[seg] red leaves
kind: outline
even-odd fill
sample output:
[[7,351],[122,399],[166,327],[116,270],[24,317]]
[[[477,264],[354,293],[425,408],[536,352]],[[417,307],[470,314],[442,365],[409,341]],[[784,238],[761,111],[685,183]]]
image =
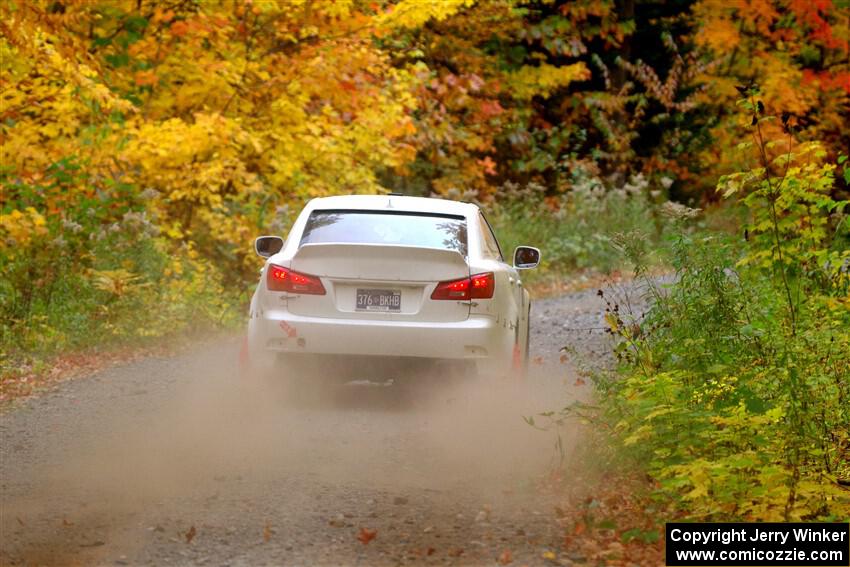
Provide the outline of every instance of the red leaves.
[[347,80],[342,80],[337,84],[344,90],[348,92],[352,92],[352,93],[357,91],[357,85],[353,81]]
[[484,117],[486,119],[492,118],[501,115],[504,111],[504,109],[497,100],[485,100],[480,103],[479,107],[479,111]]
[[573,535],[575,536],[579,536],[585,532],[587,527],[585,523],[581,522],[577,522],[573,530]]
[[850,72],[846,71],[837,71],[833,72],[827,71],[817,72],[810,69],[803,69],[803,83],[817,83],[821,91],[829,91],[841,89],[850,95]]
[[362,526],[356,538],[364,545],[368,545],[377,535],[377,529],[371,530]]
[[826,47],[831,48],[846,47],[846,41],[835,37],[833,33],[832,27],[826,18],[834,8],[832,0],[790,0],[789,7],[796,17],[799,23],[804,25],[811,29],[810,38],[823,42]]

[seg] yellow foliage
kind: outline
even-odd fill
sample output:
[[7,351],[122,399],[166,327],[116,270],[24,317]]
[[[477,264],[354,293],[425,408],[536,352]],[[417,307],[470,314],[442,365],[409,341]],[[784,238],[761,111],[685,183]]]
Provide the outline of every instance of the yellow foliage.
[[697,33],[695,38],[698,44],[708,47],[717,54],[729,54],[737,48],[741,40],[739,29],[735,22],[728,18],[718,18],[709,26],[701,27]]
[[[353,0],[273,1],[245,5],[227,0],[210,0],[191,10],[157,8],[143,23],[133,24],[129,20],[143,18],[133,0],[68,2],[62,15],[37,9],[21,10],[6,2],[0,9],[3,103],[0,114],[0,165],[16,172],[24,183],[39,182],[48,166],[66,158],[85,163],[91,186],[76,176],[66,195],[108,191],[115,181],[157,191],[158,197],[148,204],[167,236],[179,240],[190,238],[206,249],[234,248],[242,258],[249,254],[244,245],[270,210],[308,198],[343,192],[379,193],[376,171],[401,171],[417,152],[407,139],[416,133],[412,113],[418,103],[412,92],[418,83],[417,69],[394,66],[385,51],[374,44],[374,29],[410,28],[430,19],[442,19],[469,4],[468,0],[439,3],[400,2],[394,9],[367,17]],[[97,56],[90,55],[91,38],[124,38],[129,25],[146,26],[126,43],[110,40],[97,45]],[[117,58],[101,69],[104,58]]]
[[781,54],[770,54],[764,53],[753,61],[753,70],[763,77],[761,84],[764,104],[775,111],[779,110],[801,116],[805,115],[808,111],[818,104],[818,89],[816,84],[804,82],[802,71],[797,67],[789,64]]
[[586,80],[590,79],[590,72],[584,63],[579,62],[574,64],[562,66],[556,66],[544,63],[538,66],[525,66],[511,73],[508,78],[509,87],[517,99],[528,99],[536,95],[547,97],[555,90],[566,86],[573,82]]
[[476,0],[441,0],[437,2],[424,2],[420,0],[401,0],[391,7],[381,16],[377,18],[376,23],[379,29],[383,28],[388,30],[402,28],[413,29],[421,26],[430,20],[441,21],[452,15],[461,9],[472,5]]
[[48,234],[45,217],[32,207],[28,207],[24,211],[14,210],[7,214],[0,214],[0,252],[10,258],[20,253],[26,253],[25,248],[36,238]]

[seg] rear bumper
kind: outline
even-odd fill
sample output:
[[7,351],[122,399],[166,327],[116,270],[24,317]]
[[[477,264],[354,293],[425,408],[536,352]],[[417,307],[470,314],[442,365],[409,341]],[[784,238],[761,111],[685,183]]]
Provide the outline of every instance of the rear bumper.
[[503,352],[510,352],[506,330],[493,317],[474,315],[461,322],[424,322],[317,318],[294,315],[286,310],[267,311],[255,321],[258,333],[254,334],[255,347],[268,353],[289,353],[388,356],[480,360],[500,357]]

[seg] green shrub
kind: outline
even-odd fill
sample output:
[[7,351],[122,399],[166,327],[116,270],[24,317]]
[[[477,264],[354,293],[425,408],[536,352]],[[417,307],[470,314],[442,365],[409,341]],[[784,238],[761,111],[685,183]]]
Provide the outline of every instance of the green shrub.
[[[850,514],[850,491],[838,481],[850,476],[850,257],[847,245],[850,225],[842,210],[847,205],[830,197],[835,164],[824,163],[815,146],[802,145],[769,163],[764,151],[761,166],[722,178],[718,187],[729,195],[740,193],[751,218],[746,227],[748,241],[735,243],[717,234],[690,236],[683,230],[672,241],[671,256],[677,279],[667,294],[647,278],[657,300],[645,318],[631,319],[612,306],[606,319],[618,339],[619,377],[599,380],[602,399],[621,447],[649,466],[649,471],[692,517],[713,520],[774,520],[847,519]],[[753,99],[745,105],[752,111],[754,125],[761,124],[763,107]],[[756,148],[767,146],[759,130],[754,137]]]
[[13,370],[23,357],[43,357],[70,349],[140,341],[227,325],[237,319],[234,307],[239,304],[238,295],[225,289],[216,267],[200,259],[190,243],[180,243],[162,236],[145,203],[152,196],[130,185],[114,184],[110,192],[78,192],[69,188],[80,185],[82,170],[73,160],[57,163],[47,171],[42,185],[27,186],[10,177],[0,177],[4,198],[0,214],[0,343],[3,355],[0,361],[0,374]]
[[650,247],[661,239],[664,223],[656,204],[661,198],[662,190],[651,190],[649,182],[642,176],[637,176],[618,187],[612,187],[601,180],[578,171],[569,189],[556,196],[546,197],[544,187],[532,182],[523,187],[512,184],[506,184],[486,207],[488,220],[492,223],[506,255],[510,255],[516,246],[524,244],[539,247],[542,252],[541,269],[529,273],[529,279],[556,278],[578,271],[609,272],[624,266],[618,238],[624,233],[641,234],[646,245]]

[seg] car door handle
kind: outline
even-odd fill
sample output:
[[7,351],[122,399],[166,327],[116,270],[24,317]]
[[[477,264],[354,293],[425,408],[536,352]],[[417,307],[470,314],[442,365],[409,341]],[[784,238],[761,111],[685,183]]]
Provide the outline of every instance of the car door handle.
[[509,277],[509,283],[512,285],[516,284],[515,283],[515,281],[513,277]]

